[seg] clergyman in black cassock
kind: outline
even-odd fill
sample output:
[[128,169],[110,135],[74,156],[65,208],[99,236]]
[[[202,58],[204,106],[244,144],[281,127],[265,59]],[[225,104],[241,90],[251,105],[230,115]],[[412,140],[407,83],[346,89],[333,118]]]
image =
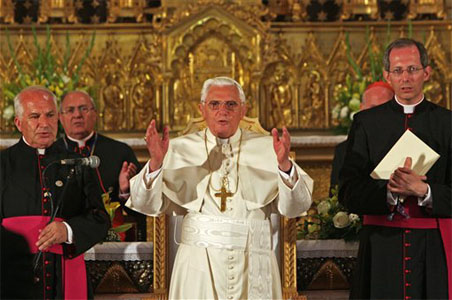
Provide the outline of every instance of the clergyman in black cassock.
[[[449,299],[451,267],[452,242],[451,238],[452,194],[452,112],[425,99],[422,90],[423,82],[429,79],[431,70],[428,64],[427,52],[422,44],[410,39],[399,39],[389,45],[385,54],[385,78],[395,90],[395,99],[382,105],[356,114],[347,141],[348,145],[344,162],[340,175],[339,201],[352,212],[363,216],[363,227],[360,233],[360,244],[358,256],[358,265],[354,275],[350,298],[357,299]],[[409,130],[441,156],[424,177],[412,171],[410,159],[406,159],[404,166],[396,169],[388,180],[376,180],[371,178],[370,174],[407,129]]]

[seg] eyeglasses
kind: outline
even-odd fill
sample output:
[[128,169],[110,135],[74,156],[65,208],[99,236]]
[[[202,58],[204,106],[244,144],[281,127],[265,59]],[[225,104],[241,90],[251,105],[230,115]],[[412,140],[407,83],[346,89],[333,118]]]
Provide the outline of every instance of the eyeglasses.
[[402,76],[405,71],[406,71],[408,75],[414,75],[418,73],[419,71],[424,69],[424,67],[420,67],[410,66],[406,69],[400,68],[396,68],[391,71],[388,72],[391,73],[396,77]]
[[71,106],[66,108],[66,109],[62,111],[63,114],[72,115],[75,113],[76,109],[82,114],[87,114],[89,111],[94,110],[94,107],[90,107],[83,105],[76,107]]
[[229,111],[236,111],[239,107],[239,103],[235,101],[229,100],[231,101],[225,101],[223,102],[215,100],[213,100],[209,102],[208,101],[207,105],[209,108],[209,109],[214,111],[219,110],[221,106],[224,106],[225,109]]

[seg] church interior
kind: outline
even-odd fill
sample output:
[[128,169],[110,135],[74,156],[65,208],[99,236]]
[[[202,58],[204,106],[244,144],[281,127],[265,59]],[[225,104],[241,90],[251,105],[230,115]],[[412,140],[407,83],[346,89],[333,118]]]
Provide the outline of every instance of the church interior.
[[[425,43],[434,73],[424,87],[424,93],[430,101],[450,109],[452,100],[452,0],[446,0],[197,0],[0,0],[0,148],[4,149],[16,142],[20,135],[13,122],[13,98],[20,89],[28,85],[46,85],[59,97],[75,87],[86,90],[94,99],[99,114],[96,131],[126,143],[133,149],[140,163],[144,164],[149,157],[143,136],[150,121],[154,119],[159,130],[169,125],[171,137],[180,135],[200,117],[198,106],[202,84],[206,79],[216,76],[232,77],[243,86],[247,102],[249,119],[252,125],[267,131],[285,126],[291,134],[291,148],[293,159],[314,179],[313,206],[305,216],[293,219],[282,217],[275,221],[279,228],[277,247],[284,299],[347,299],[350,281],[356,261],[357,242],[331,236],[320,236],[318,227],[304,225],[316,212],[316,205],[329,196],[331,165],[335,146],[345,140],[352,116],[347,104],[355,97],[359,100],[366,85],[381,79],[382,57],[384,46],[397,37],[411,37]],[[155,218],[147,217],[145,233],[133,228],[125,242],[105,242],[88,251],[85,256],[96,299],[167,299],[174,247],[173,238],[175,220],[165,215]],[[49,72],[58,74],[53,80],[35,77],[36,69],[46,64]]]

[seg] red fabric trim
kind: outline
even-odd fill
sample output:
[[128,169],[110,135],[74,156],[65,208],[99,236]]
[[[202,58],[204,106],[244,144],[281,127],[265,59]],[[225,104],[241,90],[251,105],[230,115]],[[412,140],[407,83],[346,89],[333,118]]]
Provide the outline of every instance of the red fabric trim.
[[[87,292],[86,269],[83,255],[80,255],[72,259],[65,258],[63,255],[63,248],[61,244],[56,244],[45,251],[61,255],[62,257],[64,299],[87,299]],[[22,216],[18,217],[4,218],[2,221],[2,225],[5,229],[25,237],[28,243],[31,253],[37,253],[39,250],[35,244],[38,239],[40,229],[44,228],[50,219],[49,216]],[[56,218],[57,221],[63,221],[59,218]]]
[[433,218],[409,218],[407,219],[403,217],[399,218],[394,217],[392,221],[387,220],[386,215],[364,215],[363,222],[364,225],[373,225],[389,227],[405,228],[422,229],[429,229],[438,228],[437,219]]
[[394,218],[394,221],[388,221],[384,215],[364,215],[363,222],[364,225],[374,225],[388,227],[390,227],[420,229],[430,229],[439,228],[441,235],[447,263],[448,283],[449,299],[452,299],[452,229],[452,218],[414,218],[404,219],[406,218],[398,219]]

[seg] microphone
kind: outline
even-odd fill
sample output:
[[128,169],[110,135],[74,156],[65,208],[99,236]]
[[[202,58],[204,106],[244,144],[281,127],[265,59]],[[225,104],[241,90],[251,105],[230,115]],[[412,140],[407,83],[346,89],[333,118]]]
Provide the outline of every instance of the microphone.
[[80,158],[68,159],[64,159],[59,161],[60,164],[65,165],[70,165],[87,166],[91,168],[97,168],[100,164],[100,158],[97,156],[92,156],[88,157]]

